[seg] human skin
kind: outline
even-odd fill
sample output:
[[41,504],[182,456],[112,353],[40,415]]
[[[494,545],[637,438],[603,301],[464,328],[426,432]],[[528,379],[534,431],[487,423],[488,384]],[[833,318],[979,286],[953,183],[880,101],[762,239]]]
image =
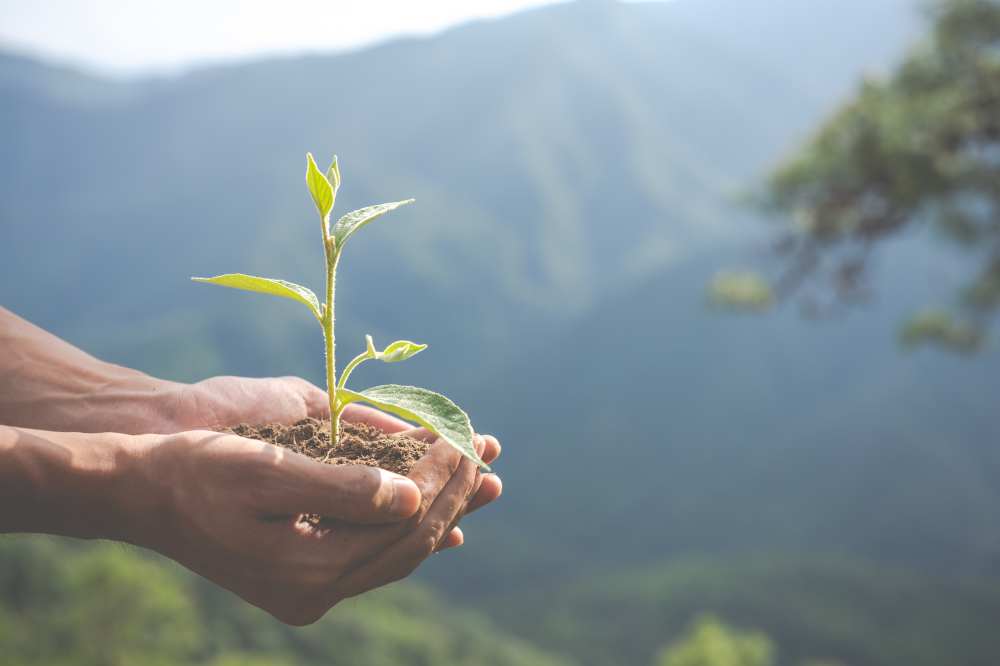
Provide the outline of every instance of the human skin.
[[[256,379],[220,376],[195,384],[169,382],[99,360],[0,308],[0,424],[0,492],[0,532],[33,532],[119,540],[157,550],[292,625],[313,622],[340,600],[405,576],[434,551],[462,544],[464,537],[456,522],[465,514],[497,498],[502,488],[498,477],[481,473],[449,445],[437,440],[407,478],[369,467],[325,465],[266,443],[205,429],[248,421],[292,422],[307,416],[328,416],[325,392],[298,378]],[[431,440],[431,434],[377,411],[356,405],[343,418],[372,423],[390,432],[404,431]],[[500,454],[496,438],[476,435],[477,449],[488,463]],[[305,513],[324,516],[319,528],[311,528],[299,519]]]
[[[190,431],[169,435],[62,433],[0,426],[0,532],[29,532],[117,540],[149,548],[175,560],[291,625],[313,623],[341,600],[405,577],[435,551],[447,546],[454,527],[477,490],[479,475],[475,466],[447,444],[438,440],[407,478],[361,466],[329,466],[266,443],[210,431]],[[317,528],[299,519],[304,512],[325,517]],[[477,448],[488,458],[484,438],[477,438]]]

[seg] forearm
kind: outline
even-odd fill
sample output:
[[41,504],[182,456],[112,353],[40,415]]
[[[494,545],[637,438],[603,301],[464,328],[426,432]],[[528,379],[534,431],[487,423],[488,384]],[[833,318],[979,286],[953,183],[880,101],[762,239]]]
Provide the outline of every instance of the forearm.
[[92,434],[50,432],[0,426],[0,533],[18,532],[51,534],[87,538],[106,538],[138,543],[144,526],[155,513],[155,484],[144,484],[144,462],[153,438],[106,433]]
[[180,385],[154,378],[141,372],[101,361],[0,307],[0,424],[57,431],[99,432],[108,431],[135,433],[164,431],[171,425],[165,422],[170,416],[164,408],[172,403],[171,394],[178,392]]

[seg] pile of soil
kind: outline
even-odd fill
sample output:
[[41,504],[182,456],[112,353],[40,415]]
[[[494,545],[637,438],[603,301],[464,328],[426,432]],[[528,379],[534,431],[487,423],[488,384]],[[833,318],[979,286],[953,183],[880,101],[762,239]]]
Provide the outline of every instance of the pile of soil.
[[274,424],[253,425],[241,424],[222,431],[280,446],[328,464],[361,464],[384,469],[406,476],[415,464],[428,450],[429,443],[402,435],[391,435],[370,424],[341,422],[340,442],[336,449],[330,449],[330,422],[307,418],[290,425]]

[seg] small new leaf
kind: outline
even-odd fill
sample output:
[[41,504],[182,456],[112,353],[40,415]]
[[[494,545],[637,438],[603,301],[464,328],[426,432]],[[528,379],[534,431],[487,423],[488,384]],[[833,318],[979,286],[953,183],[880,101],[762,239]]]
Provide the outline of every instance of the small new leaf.
[[319,170],[311,153],[307,153],[307,163],[306,182],[317,209],[325,225],[328,225],[329,216],[334,204],[334,190],[330,182]]
[[406,200],[369,206],[364,208],[353,211],[341,217],[336,223],[332,231],[338,247],[342,247],[347,238],[351,236],[355,231],[388,212],[415,201],[411,198]]
[[241,274],[225,274],[209,278],[199,277],[191,277],[193,281],[212,284],[249,291],[274,295],[295,300],[306,305],[318,320],[322,323],[322,314],[320,305],[316,296],[311,290],[305,287],[288,281],[272,279]]
[[426,349],[428,345],[424,344],[420,344],[405,340],[394,341],[381,352],[376,352],[376,359],[389,363],[399,362],[409,358]]
[[341,178],[337,156],[334,155],[331,163],[326,173],[326,177],[332,187],[333,193],[335,198],[341,184]]
[[345,404],[359,401],[368,403],[378,408],[419,424],[436,434],[464,455],[484,469],[490,469],[475,452],[472,427],[467,414],[446,397],[432,391],[417,387],[397,385],[381,385],[359,392],[342,389],[338,389],[338,398]]

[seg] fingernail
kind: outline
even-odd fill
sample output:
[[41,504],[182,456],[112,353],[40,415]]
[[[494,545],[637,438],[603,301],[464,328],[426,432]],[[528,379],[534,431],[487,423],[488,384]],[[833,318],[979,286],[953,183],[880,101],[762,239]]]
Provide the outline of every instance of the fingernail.
[[407,517],[415,513],[419,508],[421,497],[419,490],[414,482],[404,477],[394,475],[392,480],[393,488],[393,495],[390,510],[392,514],[402,517]]

